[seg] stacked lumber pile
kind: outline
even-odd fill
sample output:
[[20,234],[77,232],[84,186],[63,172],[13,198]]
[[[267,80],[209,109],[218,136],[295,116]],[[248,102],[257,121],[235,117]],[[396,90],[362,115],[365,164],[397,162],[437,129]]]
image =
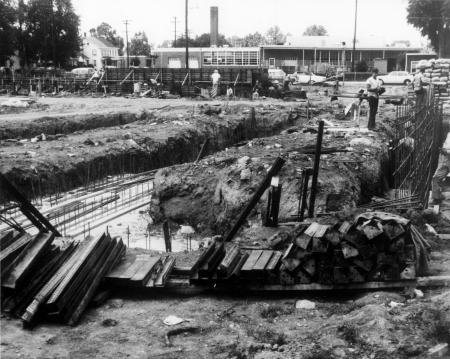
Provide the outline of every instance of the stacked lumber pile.
[[61,322],[75,325],[93,297],[103,278],[122,258],[125,252],[125,245],[119,240],[104,234],[96,238],[90,236],[80,243],[72,242],[65,246],[59,245],[54,242],[54,235],[43,231],[34,236],[23,233],[11,232],[0,235],[2,274],[1,278],[2,294],[2,310],[22,318],[24,325],[33,325],[41,318],[50,316],[57,319]]
[[149,288],[154,287],[164,287],[167,279],[175,264],[175,258],[168,256],[152,256],[145,254],[140,255],[133,255],[127,256],[123,262],[109,273],[105,277],[106,282],[114,286],[123,287],[145,287]]
[[370,281],[390,281],[415,279],[417,275],[421,275],[428,271],[428,251],[430,247],[426,241],[409,221],[401,217],[378,212],[369,212],[356,218],[355,223],[345,222],[336,224],[332,226],[313,223],[305,230],[294,230],[291,234],[292,242],[284,253],[280,270],[280,283],[286,285],[314,283],[327,284],[335,284],[358,283]]
[[241,250],[238,245],[232,244],[226,247],[223,242],[215,241],[205,250],[191,269],[190,283],[196,283],[208,280],[213,280],[221,282],[252,281],[261,281],[269,283],[277,282],[277,273],[283,252],[271,250]]
[[445,101],[450,101],[449,79],[450,65],[450,59],[440,59],[434,60],[425,61],[427,60],[419,61],[418,66],[422,65],[425,66],[425,76],[431,84],[435,85],[435,95],[444,100]]

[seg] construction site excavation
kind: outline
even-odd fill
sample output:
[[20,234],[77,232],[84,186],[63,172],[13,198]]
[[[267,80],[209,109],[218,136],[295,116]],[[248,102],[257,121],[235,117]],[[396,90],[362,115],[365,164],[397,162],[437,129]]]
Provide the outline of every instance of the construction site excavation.
[[[368,40],[357,33],[358,12],[367,17],[365,4],[338,7],[330,0],[323,0],[339,14],[355,12],[353,38],[330,36],[323,25],[310,25],[300,38],[282,32],[278,26],[240,38],[219,33],[219,6],[208,7],[210,32],[191,38],[187,13],[205,8],[182,1],[175,6],[146,4],[141,7],[158,13],[162,20],[183,7],[186,35],[176,37],[177,17],[170,18],[175,26],[175,39],[156,49],[143,30],[128,41],[129,27],[138,20],[123,20],[125,39],[105,21],[82,36],[80,19],[99,10],[78,0],[52,1],[50,8],[39,0],[0,3],[0,41],[7,39],[11,46],[0,45],[0,214],[1,358],[82,358],[363,359],[450,358],[450,54],[448,25],[429,35],[415,18],[437,18],[417,0],[392,5],[393,20],[406,18],[420,40],[430,35],[428,47],[410,40],[374,41],[387,36],[382,28]],[[225,14],[236,13],[236,6],[219,1]],[[449,9],[449,0],[439,0],[439,15]],[[256,16],[270,9],[246,4]],[[102,11],[113,14],[106,4]]]

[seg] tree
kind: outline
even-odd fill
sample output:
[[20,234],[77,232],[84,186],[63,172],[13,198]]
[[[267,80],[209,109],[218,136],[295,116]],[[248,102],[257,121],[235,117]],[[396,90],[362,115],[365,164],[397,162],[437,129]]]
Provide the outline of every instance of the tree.
[[9,57],[13,54],[15,49],[14,46],[16,38],[16,29],[14,28],[14,24],[17,18],[17,12],[10,0],[2,0],[0,3],[0,66],[2,66]]
[[320,25],[312,25],[308,27],[307,27],[303,34],[305,36],[327,36],[328,34],[328,33],[324,26]]
[[165,40],[158,46],[161,48],[168,48],[172,46],[173,42],[173,40]]
[[411,24],[420,30],[422,35],[428,37],[434,50],[439,54],[439,57],[446,57],[450,56],[450,45],[448,44],[450,36],[450,0],[409,0],[407,20]]
[[[244,40],[244,46],[247,47],[257,47],[262,45],[265,44],[266,40],[264,36],[258,32],[254,32],[256,33],[246,35],[243,40]],[[284,38],[283,44],[284,43],[286,39]]]
[[148,39],[145,33],[146,32],[137,32],[131,40],[130,47],[130,55],[135,56],[150,56],[151,52],[151,47],[148,42]]
[[96,28],[96,37],[103,37],[107,40],[113,45],[119,49],[118,53],[121,57],[124,53],[123,51],[124,47],[124,40],[121,36],[117,35],[117,34],[116,30],[111,27],[112,26],[107,23],[103,22]]
[[30,0],[27,5],[27,14],[24,26],[24,30],[28,35],[26,39],[27,43],[27,60],[35,60],[48,62],[55,60],[54,65],[62,65],[71,57],[75,57],[80,47],[78,30],[79,24],[79,17],[75,13],[70,0]]
[[[198,36],[194,38],[188,38],[188,41],[189,47],[209,47],[210,45],[210,35],[209,33],[205,33]],[[178,39],[177,38],[176,45],[174,41],[172,43],[173,48],[174,47],[185,47],[186,45],[186,40],[183,36]],[[219,34],[218,37],[218,46],[221,47],[225,45],[230,45],[230,44],[223,34]]]
[[270,28],[269,29],[266,34],[266,38],[267,44],[272,45],[283,45],[286,41],[287,35],[286,35],[280,31],[282,30],[278,26],[274,26]]

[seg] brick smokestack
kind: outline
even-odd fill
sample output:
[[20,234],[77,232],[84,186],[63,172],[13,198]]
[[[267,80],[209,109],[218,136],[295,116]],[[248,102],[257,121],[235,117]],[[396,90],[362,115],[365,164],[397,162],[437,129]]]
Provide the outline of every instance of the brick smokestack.
[[213,5],[210,9],[210,46],[218,46],[218,7],[214,6]]

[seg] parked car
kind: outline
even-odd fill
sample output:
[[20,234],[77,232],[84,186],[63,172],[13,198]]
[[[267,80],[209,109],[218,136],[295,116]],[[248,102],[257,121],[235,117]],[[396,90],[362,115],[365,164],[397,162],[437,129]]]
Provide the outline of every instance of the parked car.
[[300,72],[294,72],[296,73],[292,74],[291,78],[294,79],[294,86],[296,84],[295,83],[304,84],[309,84],[322,83],[324,82],[328,79],[324,76],[315,75],[314,73],[303,72],[299,73]]
[[413,75],[412,75],[405,71],[392,71],[386,75],[378,76],[379,81],[383,84],[393,84],[408,85],[412,83],[413,79]]
[[286,73],[281,69],[269,69],[268,72],[269,80],[273,81],[274,80],[283,81],[286,75]]
[[90,67],[81,67],[79,68],[75,68],[70,72],[73,74],[77,77],[82,78],[89,77],[93,75],[95,71],[95,69]]

